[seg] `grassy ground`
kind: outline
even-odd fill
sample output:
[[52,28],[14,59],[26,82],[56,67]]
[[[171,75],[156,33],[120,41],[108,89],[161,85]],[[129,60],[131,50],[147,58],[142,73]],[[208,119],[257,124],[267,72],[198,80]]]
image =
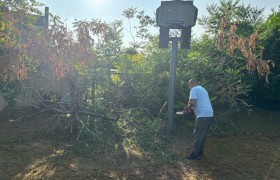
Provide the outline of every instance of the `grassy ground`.
[[107,139],[110,145],[104,145],[97,140],[93,141],[86,133],[81,136],[81,140],[86,140],[87,145],[79,142],[74,149],[68,145],[73,143],[78,130],[73,129],[73,133],[68,133],[72,130],[68,119],[62,119],[60,124],[52,131],[53,126],[57,123],[57,117],[47,113],[38,115],[15,122],[9,122],[10,119],[14,119],[25,114],[32,114],[32,110],[0,112],[0,180],[21,179],[93,179],[99,180],[114,179],[126,180],[131,179],[225,179],[279,179],[280,175],[279,169],[280,165],[280,125],[279,112],[265,111],[257,109],[250,115],[244,112],[237,113],[229,117],[226,123],[219,123],[212,126],[205,145],[205,156],[198,161],[191,161],[183,158],[191,152],[193,146],[192,139],[193,127],[178,123],[174,124],[174,133],[159,132],[154,141],[164,150],[164,155],[149,144],[147,139],[140,139],[136,137],[132,137],[127,140],[114,137],[109,130],[104,129],[100,136]]

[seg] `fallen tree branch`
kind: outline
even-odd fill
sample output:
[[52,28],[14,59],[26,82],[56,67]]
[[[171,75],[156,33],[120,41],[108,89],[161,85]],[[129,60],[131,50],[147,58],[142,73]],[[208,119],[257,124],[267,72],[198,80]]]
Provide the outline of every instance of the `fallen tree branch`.
[[28,118],[38,114],[40,112],[36,112],[36,113],[29,116],[24,116],[17,118],[19,119],[14,120],[10,119],[9,122],[15,122],[21,120],[23,118]]
[[85,127],[85,126],[82,120],[78,117],[78,113],[76,111],[75,116],[76,114],[76,120],[80,122],[82,126],[75,141],[73,145],[71,146],[75,147],[76,142],[79,141],[80,135],[83,130]]
[[[146,131],[146,130],[139,127],[134,123],[126,118],[124,116],[120,115],[123,119],[131,124],[137,129],[146,133],[146,135],[149,135],[150,133]],[[152,138],[155,136],[151,137],[149,136],[153,144],[157,149],[161,151],[162,155],[164,155],[164,153],[161,148],[158,147]]]
[[38,114],[41,112],[46,112],[50,110],[48,108],[47,110],[39,111],[33,114],[32,115],[19,117],[18,119],[14,120],[10,119],[9,122],[15,122],[21,120],[23,118],[29,118]]
[[[76,141],[79,140],[80,135],[82,131],[84,128],[90,133],[94,136],[95,139],[95,135],[98,139],[98,140],[104,143],[104,141],[100,139],[97,135],[86,127],[83,122],[79,117],[77,112],[75,113],[76,117],[76,120],[80,122],[82,126],[77,138],[76,137]],[[109,144],[110,143],[106,142],[107,143]]]
[[117,119],[110,118],[110,117],[102,115],[103,114],[98,114],[87,112],[79,112],[80,115],[90,115],[94,117],[97,117],[102,118],[113,121],[116,121]]

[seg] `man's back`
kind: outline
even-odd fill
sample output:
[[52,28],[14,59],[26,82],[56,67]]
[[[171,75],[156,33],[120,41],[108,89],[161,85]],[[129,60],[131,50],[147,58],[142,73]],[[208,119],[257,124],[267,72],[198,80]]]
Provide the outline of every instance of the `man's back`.
[[198,85],[192,88],[190,94],[190,99],[196,99],[196,102],[194,108],[193,108],[195,113],[197,117],[213,117],[213,111],[209,97],[208,92],[202,87]]

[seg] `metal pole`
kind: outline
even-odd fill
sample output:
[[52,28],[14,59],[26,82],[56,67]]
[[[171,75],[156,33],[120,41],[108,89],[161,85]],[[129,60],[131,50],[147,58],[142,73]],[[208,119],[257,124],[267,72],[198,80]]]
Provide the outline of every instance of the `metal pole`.
[[177,53],[178,41],[180,41],[180,38],[174,37],[168,39],[172,41],[172,49],[170,67],[170,71],[169,88],[168,105],[168,114],[167,127],[167,131],[170,132],[173,130],[173,121],[174,107],[175,89],[176,73],[177,57]]
[[45,28],[48,29],[49,25],[49,7],[45,7]]

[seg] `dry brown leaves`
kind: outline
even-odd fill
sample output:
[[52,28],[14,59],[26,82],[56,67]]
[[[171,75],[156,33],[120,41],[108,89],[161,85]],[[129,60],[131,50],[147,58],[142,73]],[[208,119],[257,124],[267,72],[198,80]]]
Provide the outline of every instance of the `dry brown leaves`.
[[[80,65],[85,65],[85,67],[95,63],[96,55],[93,51],[94,41],[93,36],[101,35],[108,42],[109,37],[104,24],[99,22],[87,27],[80,27],[76,29],[78,41],[75,41],[73,37],[68,33],[66,28],[60,25],[54,24],[48,31],[47,29],[43,38],[35,32],[31,31],[27,35],[29,39],[28,42],[16,44],[6,34],[2,33],[0,35],[1,39],[5,38],[5,44],[0,46],[2,51],[3,49],[4,54],[1,58],[0,63],[0,78],[4,81],[8,80],[13,81],[17,79],[22,80],[28,78],[26,63],[32,62],[35,66],[44,63],[50,64],[53,70],[53,78],[58,79],[58,80],[64,77],[66,72],[74,68],[74,66],[78,61]],[[16,27],[13,28],[22,34]]]
[[[270,64],[274,67],[275,67],[275,63],[271,60],[263,60],[263,52],[265,49],[263,47],[258,55],[257,47],[259,42],[259,35],[260,31],[258,30],[253,33],[248,39],[236,36],[236,32],[238,23],[231,23],[230,28],[228,32],[224,32],[227,24],[228,16],[228,11],[231,9],[227,9],[225,16],[225,18],[221,18],[220,25],[221,30],[218,36],[217,42],[220,51],[226,50],[225,51],[229,50],[229,54],[233,57],[236,49],[240,49],[243,56],[247,59],[246,66],[249,72],[251,73],[257,70],[259,77],[266,76],[266,82],[269,83],[269,81],[268,76],[273,74],[270,70]],[[228,39],[229,41],[228,46],[224,46]]]

